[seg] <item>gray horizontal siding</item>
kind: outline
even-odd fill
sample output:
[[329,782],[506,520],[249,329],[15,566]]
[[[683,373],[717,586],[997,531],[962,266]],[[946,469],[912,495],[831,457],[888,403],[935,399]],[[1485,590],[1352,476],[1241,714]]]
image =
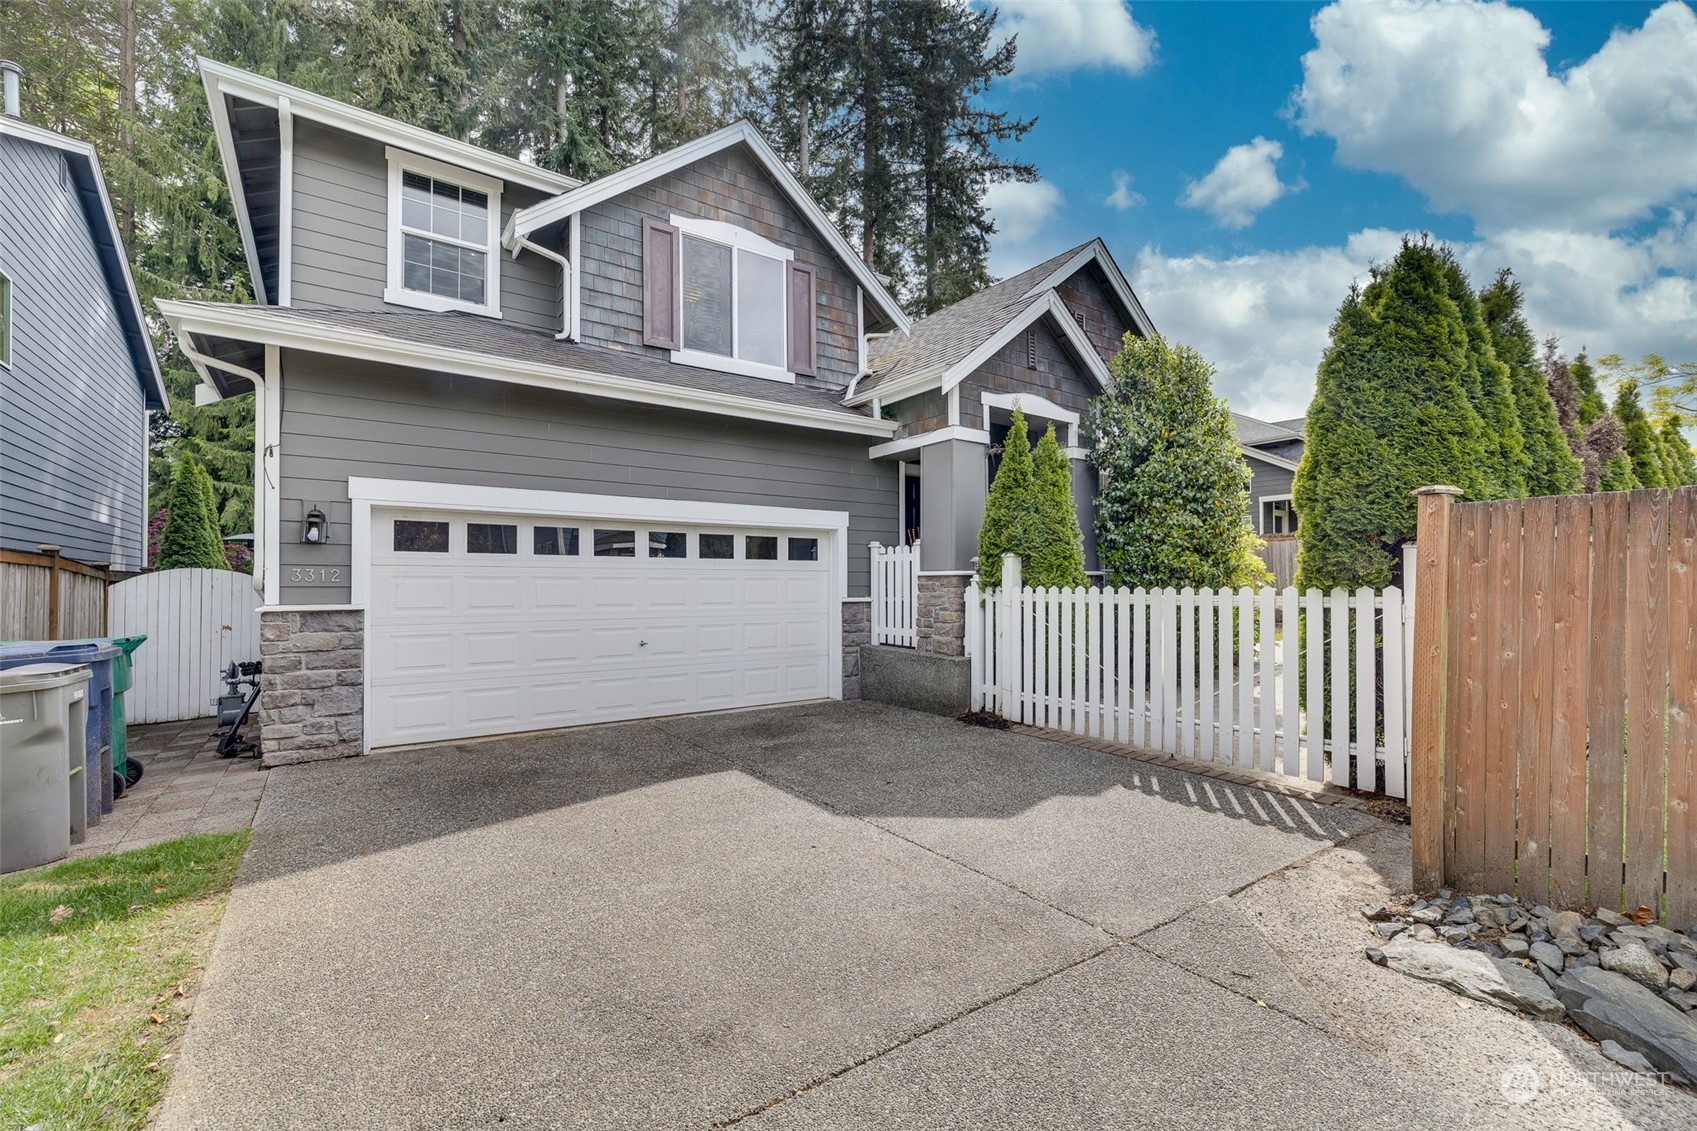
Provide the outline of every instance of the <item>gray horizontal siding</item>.
[[[387,218],[388,164],[383,145],[302,120],[296,120],[294,142],[292,304],[297,306],[381,310],[387,275]],[[530,328],[559,332],[562,320],[560,268],[532,252],[515,258],[499,254],[502,320]],[[516,209],[540,202],[544,194],[508,183],[502,190],[502,223]]]
[[[867,593],[866,542],[889,538],[894,517],[895,466],[868,460],[866,439],[658,409],[611,406],[584,397],[286,351],[283,358],[283,411],[281,451],[282,589],[284,603],[342,603],[351,597],[348,480],[353,476],[844,511],[850,513],[850,593]],[[322,507],[333,522],[331,544],[310,548],[297,542],[300,517],[312,504]],[[342,585],[291,583],[291,568],[341,567]]]
[[735,224],[794,251],[797,261],[816,267],[818,377],[799,377],[798,382],[843,389],[855,375],[858,365],[857,284],[850,272],[753,159],[740,147],[708,157],[584,211],[581,222],[583,287],[581,317],[584,341],[668,357],[667,351],[642,345],[642,268],[641,225],[644,217],[666,222],[674,214]]
[[0,546],[31,551],[41,544],[60,544],[65,556],[84,562],[108,562],[127,572],[142,568],[144,550],[146,473],[144,452],[146,419],[143,397],[124,339],[122,325],[91,239],[88,222],[67,175],[60,151],[15,138],[0,138],[0,268],[12,281],[13,366],[0,369]]
[[1288,469],[1271,465],[1249,456],[1247,462],[1252,474],[1250,489],[1250,525],[1258,527],[1262,499],[1292,495],[1294,473]]

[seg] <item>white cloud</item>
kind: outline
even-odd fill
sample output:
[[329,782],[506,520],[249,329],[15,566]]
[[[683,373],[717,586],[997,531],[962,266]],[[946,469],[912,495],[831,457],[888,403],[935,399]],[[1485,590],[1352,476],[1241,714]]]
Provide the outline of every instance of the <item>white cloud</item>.
[[1330,136],[1344,165],[1399,175],[1428,196],[1436,207],[1471,214],[1485,231],[1530,226],[1618,226],[1690,197],[1697,185],[1697,15],[1678,0],[1655,9],[1640,28],[1617,29],[1595,54],[1565,72],[1552,74],[1544,54],[1552,36],[1530,12],[1501,3],[1388,0],[1372,4],[1334,3],[1312,17],[1317,45],[1303,57],[1304,79],[1292,98],[1297,125],[1306,133]]
[[[1219,370],[1215,388],[1239,411],[1276,420],[1304,413],[1333,316],[1353,281],[1367,282],[1370,263],[1387,261],[1397,252],[1401,233],[1380,229],[1359,230],[1341,247],[1321,246],[1219,259],[1206,256],[1170,256],[1147,246],[1134,258],[1132,284],[1163,334],[1197,347]],[[1697,218],[1681,215],[1661,231],[1642,239],[1527,228],[1506,231],[1456,248],[1476,286],[1489,282],[1500,266],[1511,266],[1526,293],[1528,321],[1539,338],[1556,333],[1569,353],[1581,348],[1633,357],[1655,351],[1671,359],[1697,358],[1697,278]]]
[[1127,211],[1144,203],[1144,197],[1131,189],[1132,176],[1124,171],[1115,171],[1112,175],[1113,190],[1104,198],[1105,205],[1118,211]]
[[990,185],[985,194],[985,203],[996,225],[999,238],[997,242],[998,249],[1007,244],[1021,244],[1038,235],[1063,202],[1062,192],[1050,182],[1040,180],[1033,182],[1008,181]]
[[1093,67],[1139,74],[1154,60],[1155,34],[1134,21],[1129,4],[1119,0],[1001,0],[999,30],[1018,35],[1016,74],[1027,76]]
[[1184,207],[1208,211],[1221,226],[1234,230],[1244,229],[1253,223],[1256,214],[1270,205],[1292,188],[1279,180],[1276,165],[1283,155],[1283,147],[1277,142],[1258,136],[1248,143],[1231,147],[1204,178],[1191,183],[1179,201]]

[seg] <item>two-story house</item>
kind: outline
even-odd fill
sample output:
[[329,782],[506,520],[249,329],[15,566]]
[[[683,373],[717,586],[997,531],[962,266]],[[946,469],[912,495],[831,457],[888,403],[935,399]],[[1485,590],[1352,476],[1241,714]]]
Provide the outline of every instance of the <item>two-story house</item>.
[[19,118],[19,68],[0,60],[5,97],[0,119],[0,448],[0,548],[22,552],[53,544],[65,558],[134,573],[146,565],[148,411],[166,409],[166,396],[97,156],[87,144],[29,124]]
[[[202,72],[259,299],[255,306],[160,303],[204,382],[201,397],[256,396],[256,584],[263,590],[266,675],[261,735],[272,763],[416,742],[855,694],[858,649],[843,626],[865,618],[869,543],[920,532],[926,570],[970,570],[997,436],[1017,403],[1037,427],[1054,420],[1081,461],[1080,416],[1126,331],[1149,333],[1148,319],[1100,241],[1075,249],[915,323],[755,130],[741,122],[588,184],[207,60]],[[1091,492],[1080,461],[1080,503],[1087,530]]]
[[1293,501],[1294,474],[1303,454],[1305,418],[1268,422],[1234,412],[1234,420],[1240,446],[1251,470],[1250,503],[1250,522],[1256,532],[1265,538],[1297,535],[1298,520]]

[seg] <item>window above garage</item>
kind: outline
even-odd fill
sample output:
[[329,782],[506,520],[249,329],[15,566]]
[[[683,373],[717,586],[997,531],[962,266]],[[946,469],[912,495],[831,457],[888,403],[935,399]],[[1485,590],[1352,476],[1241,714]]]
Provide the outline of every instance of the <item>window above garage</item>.
[[728,223],[673,215],[670,223],[644,222],[644,268],[645,344],[669,349],[674,363],[793,383],[796,375],[816,373],[816,281],[813,267],[795,262],[793,252],[753,232]]
[[457,310],[499,318],[499,248],[501,182],[390,147],[388,151],[389,173],[388,210],[388,270],[384,298],[386,302],[440,311]]

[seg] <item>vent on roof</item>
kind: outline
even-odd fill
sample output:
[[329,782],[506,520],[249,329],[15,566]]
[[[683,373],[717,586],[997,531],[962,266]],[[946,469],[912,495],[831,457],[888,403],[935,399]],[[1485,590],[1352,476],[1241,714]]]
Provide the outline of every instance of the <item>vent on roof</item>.
[[1025,335],[1026,355],[1026,364],[1028,368],[1037,369],[1037,337],[1035,328],[1028,328]]

